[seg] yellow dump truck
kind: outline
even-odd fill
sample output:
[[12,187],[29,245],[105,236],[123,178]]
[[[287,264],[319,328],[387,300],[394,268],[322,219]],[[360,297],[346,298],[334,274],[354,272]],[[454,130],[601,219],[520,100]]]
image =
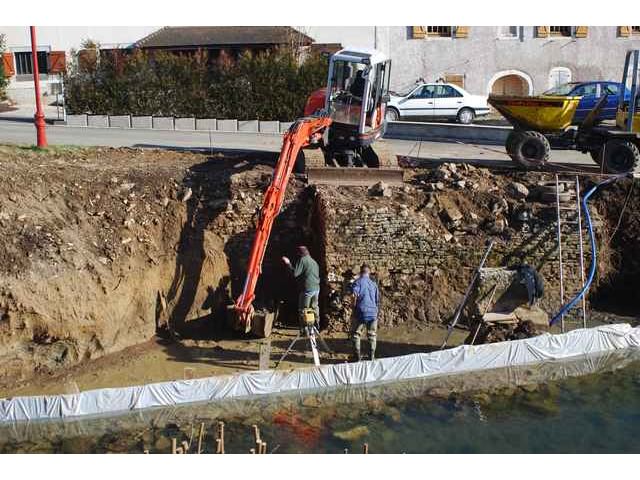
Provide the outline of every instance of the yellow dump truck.
[[640,168],[640,88],[638,82],[639,72],[640,50],[627,51],[622,80],[622,85],[630,87],[631,94],[629,100],[625,101],[624,88],[621,89],[615,126],[598,125],[596,120],[607,99],[605,94],[579,126],[571,126],[574,115],[580,101],[580,97],[542,95],[525,97],[507,96],[489,96],[488,102],[506,118],[514,127],[505,144],[507,152],[514,162],[527,169],[542,168],[549,160],[551,147],[563,149],[572,149],[590,154],[593,160],[607,173],[617,173],[638,172]]

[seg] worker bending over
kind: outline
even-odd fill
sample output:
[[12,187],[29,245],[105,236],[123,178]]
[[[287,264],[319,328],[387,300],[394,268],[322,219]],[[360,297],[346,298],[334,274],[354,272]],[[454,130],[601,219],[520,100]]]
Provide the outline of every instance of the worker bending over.
[[366,329],[367,335],[370,345],[370,360],[374,360],[375,358],[377,327],[377,319],[379,303],[379,291],[376,283],[370,277],[370,267],[366,264],[362,264],[360,271],[360,277],[352,284],[352,292],[354,300],[354,309],[352,319],[352,324],[351,335],[354,346],[356,356],[358,361],[362,361],[361,348],[361,334]]
[[313,310],[316,323],[319,322],[319,302],[320,280],[318,263],[311,257],[307,246],[297,246],[298,259],[293,266],[288,257],[282,256],[283,261],[293,273],[297,283],[299,292],[298,303],[298,309],[300,325],[301,330],[305,327],[304,318],[304,312],[307,308]]

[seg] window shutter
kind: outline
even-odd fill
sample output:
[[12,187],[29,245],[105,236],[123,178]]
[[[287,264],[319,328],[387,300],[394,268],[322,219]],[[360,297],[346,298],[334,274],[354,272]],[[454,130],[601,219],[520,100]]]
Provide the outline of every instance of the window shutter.
[[620,26],[618,27],[619,31],[619,37],[629,37],[630,35],[630,27],[628,26]]
[[423,26],[412,26],[412,38],[415,39],[422,39],[426,37],[426,28]]
[[446,83],[449,83],[454,84],[462,88],[464,88],[464,78],[465,78],[463,74],[445,74],[444,79]]
[[576,26],[575,33],[575,37],[578,38],[586,38],[588,34],[588,26]]
[[48,53],[49,69],[49,73],[56,74],[62,73],[66,72],[66,55],[64,51],[53,51]]
[[549,36],[549,27],[547,26],[537,26],[536,29],[536,36],[540,38],[544,38]]
[[469,27],[467,26],[456,26],[455,29],[455,37],[458,38],[467,38],[469,34]]
[[10,77],[15,75],[15,67],[14,63],[13,54],[9,52],[2,53],[2,58],[4,73],[4,77]]

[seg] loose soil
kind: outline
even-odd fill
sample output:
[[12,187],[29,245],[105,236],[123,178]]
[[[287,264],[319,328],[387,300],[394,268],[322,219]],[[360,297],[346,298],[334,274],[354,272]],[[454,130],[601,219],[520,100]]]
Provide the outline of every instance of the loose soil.
[[[0,284],[0,397],[19,394],[52,393],[196,377],[257,369],[259,340],[239,337],[228,328],[225,312],[241,285],[262,195],[272,173],[273,155],[212,156],[163,150],[58,147],[44,151],[0,145]],[[435,237],[448,236],[462,249],[484,250],[478,238],[501,234],[507,243],[518,222],[525,202],[514,189],[513,181],[531,184],[539,174],[494,175],[487,170],[465,166],[427,170],[416,168],[407,171],[411,181],[391,198],[371,199],[425,219],[424,224]],[[380,326],[378,354],[383,357],[430,350],[440,345],[444,336],[443,325],[457,304],[469,278],[470,269],[452,267],[433,273],[427,290],[421,283],[413,289],[421,293],[403,299],[407,317]],[[295,243],[314,234],[309,224],[312,196],[301,178],[292,179],[283,210],[275,226],[257,298],[294,305],[295,288],[276,259],[289,252]],[[345,329],[330,325],[325,337],[336,354],[326,361],[346,362],[351,352]],[[296,335],[284,314],[271,340],[273,364]],[[358,188],[328,191],[337,205],[361,205],[369,192]],[[291,354],[280,369],[312,364],[306,345]],[[635,263],[623,263],[624,282],[638,277]],[[633,237],[624,221],[615,241],[628,242]],[[449,345],[461,343],[469,332],[456,331]],[[600,270],[615,289],[616,271]],[[424,318],[413,318],[417,307],[428,313]],[[618,201],[628,191],[623,189],[610,202]],[[606,228],[615,228],[615,220],[607,220]],[[536,204],[526,210],[536,215]],[[431,312],[425,298],[433,299]]]

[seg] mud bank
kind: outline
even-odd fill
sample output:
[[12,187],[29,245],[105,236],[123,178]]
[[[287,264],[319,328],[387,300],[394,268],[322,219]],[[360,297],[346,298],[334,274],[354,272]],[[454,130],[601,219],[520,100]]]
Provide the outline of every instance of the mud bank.
[[[0,146],[0,301],[0,393],[17,390],[31,378],[54,377],[91,361],[149,341],[169,325],[179,336],[162,340],[185,350],[203,341],[202,349],[228,348],[233,354],[206,359],[210,365],[234,368],[254,368],[246,356],[256,348],[234,344],[227,327],[225,308],[239,292],[264,190],[271,178],[273,157],[237,156],[233,158],[156,150],[59,148],[46,152]],[[276,221],[257,291],[256,306],[278,307],[279,326],[295,323],[295,285],[278,258],[292,254],[296,244],[307,243],[323,269],[322,326],[343,340],[348,324],[348,286],[361,262],[371,263],[382,290],[381,331],[400,332],[389,338],[395,356],[423,344],[412,340],[410,331],[428,331],[449,320],[490,237],[497,241],[488,265],[501,268],[524,260],[539,269],[545,278],[548,293],[541,307],[550,314],[559,306],[555,233],[555,206],[539,197],[538,186],[551,178],[542,174],[500,173],[474,167],[445,165],[433,170],[408,170],[409,181],[403,188],[339,188],[307,186],[300,177],[292,180],[282,212]],[[593,209],[598,226],[600,284],[615,290],[617,284],[634,282],[640,275],[635,261],[611,261],[624,255],[638,219],[626,215],[617,231],[619,214],[628,190],[622,185]],[[576,229],[566,226],[567,290],[576,289],[579,282]],[[634,206],[640,197],[637,187],[629,196]],[[606,309],[606,298],[597,307]]]
[[[232,269],[242,261],[241,252],[246,249],[261,191],[269,179],[270,167],[260,165],[260,159],[214,158],[196,154],[129,149],[54,149],[45,153],[11,147],[1,147],[0,224],[0,386],[12,386],[37,374],[48,375],[149,340],[167,323],[186,335],[217,327],[207,320],[231,298],[231,285],[242,277],[238,271],[232,278]],[[233,190],[246,208],[240,213]],[[297,190],[295,183],[290,191],[293,199]]]

